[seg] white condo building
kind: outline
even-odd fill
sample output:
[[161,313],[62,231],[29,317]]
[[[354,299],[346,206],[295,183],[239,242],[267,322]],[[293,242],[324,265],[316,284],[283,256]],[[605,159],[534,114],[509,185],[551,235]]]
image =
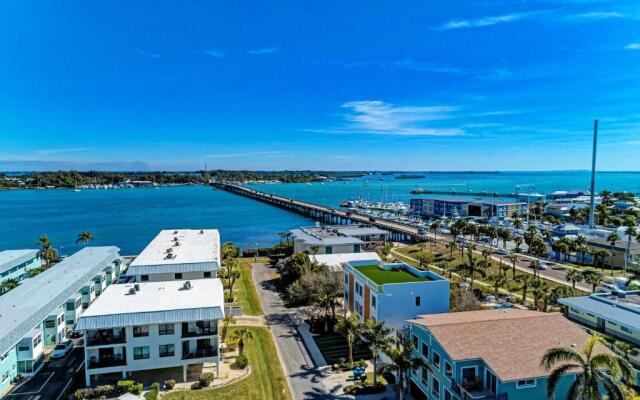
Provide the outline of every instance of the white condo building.
[[151,282],[109,286],[80,317],[76,329],[84,331],[86,383],[91,386],[91,376],[119,373],[124,379],[129,372],[157,369],[182,367],[184,380],[186,380],[189,365],[214,363],[219,374],[220,346],[218,335],[218,321],[224,318],[223,288],[220,279],[200,279],[192,281],[181,281]]
[[130,265],[127,275],[134,276],[136,282],[152,282],[176,280],[190,280],[206,278],[215,278],[220,268],[220,236],[218,230],[213,229],[203,230],[181,229],[179,230],[162,230],[133,261]]

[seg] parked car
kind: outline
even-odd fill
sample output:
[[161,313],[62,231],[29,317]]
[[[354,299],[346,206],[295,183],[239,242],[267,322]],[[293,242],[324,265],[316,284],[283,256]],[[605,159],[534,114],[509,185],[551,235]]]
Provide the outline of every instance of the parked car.
[[548,265],[543,261],[540,261],[538,265],[538,269],[541,270],[546,270],[548,269]]
[[502,248],[496,248],[494,252],[499,255],[508,255],[508,251],[506,249]]
[[66,340],[56,345],[52,353],[52,358],[54,359],[63,358],[72,351],[73,347],[73,342],[70,340]]
[[69,335],[70,338],[78,338],[82,337],[83,333],[82,331],[72,330],[70,334]]

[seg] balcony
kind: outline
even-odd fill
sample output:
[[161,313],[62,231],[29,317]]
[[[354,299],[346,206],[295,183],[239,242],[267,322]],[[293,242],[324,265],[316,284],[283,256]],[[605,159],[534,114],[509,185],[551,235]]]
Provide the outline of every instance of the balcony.
[[452,386],[453,392],[457,395],[463,400],[508,400],[508,396],[506,393],[500,394],[496,394],[487,389],[483,388],[481,384],[470,384],[460,385],[455,382],[452,382]]
[[208,336],[217,335],[217,324],[204,323],[199,321],[196,325],[189,328],[188,324],[184,323],[182,325],[182,338],[191,338],[203,336]]
[[217,349],[215,349],[212,347],[208,347],[206,348],[201,348],[191,352],[186,353],[183,350],[182,360],[187,360],[204,358],[217,357],[218,355]]
[[88,335],[87,342],[87,346],[97,346],[104,345],[121,344],[126,343],[126,336],[125,331],[126,330],[122,329],[115,334],[112,330],[104,331],[94,331]]
[[88,364],[88,368],[91,369],[105,368],[110,367],[123,366],[127,364],[125,358],[106,358],[98,360],[92,357]]

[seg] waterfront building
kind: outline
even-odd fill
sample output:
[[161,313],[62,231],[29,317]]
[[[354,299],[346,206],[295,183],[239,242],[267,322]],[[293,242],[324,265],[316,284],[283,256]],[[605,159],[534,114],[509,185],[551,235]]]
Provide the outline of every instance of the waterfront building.
[[333,271],[341,271],[343,264],[353,261],[360,261],[365,260],[379,262],[381,259],[376,252],[363,252],[359,253],[345,253],[308,255],[310,261],[329,266]]
[[162,230],[130,264],[127,272],[127,276],[134,276],[136,282],[151,282],[175,280],[190,280],[206,278],[215,278],[220,268],[220,236],[218,230],[213,229],[203,230],[182,229],[180,230]]
[[418,198],[410,199],[410,214],[425,217],[469,217],[506,219],[517,213],[520,214],[526,213],[528,203],[505,200],[487,199],[481,199],[466,197],[442,197],[440,198]]
[[[540,366],[540,361],[547,350],[554,347],[574,347],[581,350],[591,336],[586,331],[573,324],[560,313],[543,313],[529,310],[501,309],[426,315],[410,320],[410,338],[415,344],[415,355],[423,358],[427,366],[412,371],[410,377],[412,395],[418,399],[464,400],[469,399],[520,400],[547,399],[547,380],[549,373]],[[571,373],[560,378],[554,398],[564,399],[569,387],[575,378]],[[609,351],[602,347],[600,351]]]
[[581,233],[582,229],[578,226],[570,223],[566,223],[564,224],[557,225],[552,228],[552,235],[559,238],[566,237],[574,237]]
[[180,367],[185,381],[189,366],[203,368],[213,364],[219,374],[220,344],[218,336],[218,321],[224,318],[223,286],[220,280],[216,279],[178,280],[115,285],[109,287],[80,317],[76,329],[84,331],[85,351],[85,371],[87,385],[91,385],[92,377],[108,374],[119,374],[124,380],[130,372]]
[[65,339],[67,329],[72,327],[78,315],[82,313],[82,297],[81,292],[84,287],[95,285],[94,277],[106,268],[111,267],[120,262],[118,247],[86,247],[36,276],[23,281],[15,288],[0,297],[0,394],[8,389],[12,381],[17,375],[32,376],[43,367],[45,346],[54,345]]
[[558,302],[564,306],[567,317],[573,321],[596,331],[607,334],[636,345],[640,345],[640,290],[614,293],[597,293],[586,296],[558,299]]
[[407,320],[422,314],[449,312],[449,297],[450,281],[430,271],[422,271],[403,263],[385,263],[375,260],[360,260],[343,263],[344,273],[344,296],[347,312],[357,315],[362,322],[371,319],[384,322],[388,326],[398,331],[405,329],[407,325]]
[[39,251],[35,249],[22,249],[20,250],[10,250],[0,251],[0,281],[11,279],[16,279],[20,280],[29,276],[28,269],[40,268],[41,264],[41,260],[39,256]]
[[319,226],[303,227],[291,230],[290,232],[293,238],[294,250],[295,253],[307,251],[312,254],[360,253],[362,249],[370,250],[374,249],[376,244],[381,243],[385,243],[389,238],[389,232],[373,227],[365,225],[328,225],[326,226]]

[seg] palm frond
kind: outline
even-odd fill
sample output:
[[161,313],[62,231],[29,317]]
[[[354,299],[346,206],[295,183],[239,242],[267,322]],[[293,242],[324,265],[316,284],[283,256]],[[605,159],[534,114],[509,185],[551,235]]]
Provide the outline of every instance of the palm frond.
[[540,363],[543,368],[548,371],[556,364],[561,363],[565,363],[569,362],[577,364],[584,366],[584,361],[580,355],[574,350],[570,348],[564,347],[555,347],[557,348],[552,348],[546,351]]
[[553,399],[557,385],[561,377],[571,370],[580,368],[580,366],[576,364],[565,364],[553,370],[553,372],[549,376],[547,380],[547,394],[549,399]]

